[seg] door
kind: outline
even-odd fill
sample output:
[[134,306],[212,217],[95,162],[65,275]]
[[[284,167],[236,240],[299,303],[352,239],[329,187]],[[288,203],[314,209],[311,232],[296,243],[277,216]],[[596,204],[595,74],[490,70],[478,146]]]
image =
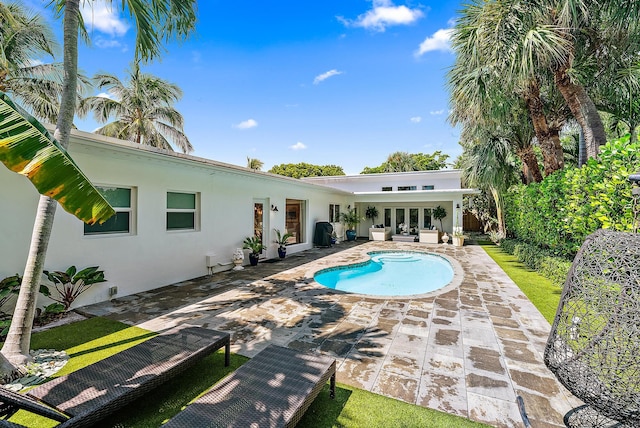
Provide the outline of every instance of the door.
[[[266,250],[267,243],[266,240],[268,238],[265,234],[266,222],[266,215],[265,211],[266,201],[264,200],[254,200],[254,208],[253,225],[254,235],[260,238],[260,239]],[[262,258],[264,254],[264,250],[261,254]]]

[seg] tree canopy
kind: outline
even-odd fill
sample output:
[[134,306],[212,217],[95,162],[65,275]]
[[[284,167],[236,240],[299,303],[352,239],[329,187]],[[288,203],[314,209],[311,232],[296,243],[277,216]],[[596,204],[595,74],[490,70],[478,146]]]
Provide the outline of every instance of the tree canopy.
[[377,167],[365,167],[360,174],[373,174],[378,173],[401,172],[437,170],[444,169],[447,165],[447,160],[450,156],[441,152],[437,151],[432,154],[419,153],[411,154],[399,151],[391,154],[387,157],[387,160]]
[[326,176],[346,175],[341,167],[336,165],[315,165],[302,162],[301,163],[293,164],[292,163],[275,165],[268,172],[289,177],[296,178]]

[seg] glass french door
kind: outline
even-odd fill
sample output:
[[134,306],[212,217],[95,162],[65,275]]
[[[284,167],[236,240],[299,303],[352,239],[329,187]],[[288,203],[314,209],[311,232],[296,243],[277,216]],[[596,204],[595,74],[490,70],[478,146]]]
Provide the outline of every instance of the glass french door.
[[266,201],[262,200],[254,200],[253,209],[254,207],[253,225],[254,235],[258,237],[263,245],[266,247],[265,240],[266,237],[264,232],[265,230],[265,217],[266,213],[265,211]]

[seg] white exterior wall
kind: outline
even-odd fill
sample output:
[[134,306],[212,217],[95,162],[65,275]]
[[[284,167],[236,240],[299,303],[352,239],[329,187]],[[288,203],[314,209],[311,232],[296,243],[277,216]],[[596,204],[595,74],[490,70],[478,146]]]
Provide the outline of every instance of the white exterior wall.
[[[328,221],[329,203],[346,205],[350,195],[340,191],[236,167],[227,167],[181,155],[168,156],[157,150],[142,150],[130,144],[114,144],[113,140],[89,134],[75,132],[69,152],[76,162],[94,184],[137,188],[137,198],[133,197],[134,211],[132,224],[135,231],[132,235],[110,235],[84,236],[83,223],[58,206],[45,264],[46,270],[64,270],[72,265],[81,268],[98,265],[104,272],[108,282],[94,285],[74,302],[74,308],[108,299],[108,287],[118,286],[117,297],[140,292],[207,274],[206,255],[214,252],[219,262],[228,263],[235,249],[242,246],[243,239],[253,234],[253,199],[264,199],[267,221],[264,227],[267,258],[277,257],[273,228],[285,229],[285,199],[306,200],[304,243],[288,246],[288,254],[312,248],[315,221]],[[0,198],[2,205],[0,212],[0,279],[24,271],[39,194],[28,180],[4,168],[0,168]],[[198,192],[200,197],[199,229],[195,231],[166,231],[166,195],[167,191]],[[270,211],[271,204],[278,206],[278,212]],[[217,271],[232,266],[216,266]]]
[[461,172],[458,170],[441,170],[439,171],[421,171],[400,173],[366,174],[345,176],[317,177],[305,178],[302,180],[353,192],[378,192],[382,191],[382,187],[392,187],[392,191],[397,191],[398,186],[416,186],[416,190],[422,190],[422,186],[430,185],[434,186],[434,190],[457,189],[461,189]]

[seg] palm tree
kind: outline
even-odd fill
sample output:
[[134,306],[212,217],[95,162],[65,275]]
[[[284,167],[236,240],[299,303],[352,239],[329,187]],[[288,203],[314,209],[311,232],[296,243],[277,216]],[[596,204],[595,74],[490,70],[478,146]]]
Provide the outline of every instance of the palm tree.
[[503,139],[484,136],[477,140],[470,148],[462,158],[464,163],[463,168],[463,178],[468,185],[477,187],[490,193],[494,200],[497,212],[498,232],[501,237],[506,235],[502,195],[515,180],[515,166],[509,144]]
[[389,155],[384,165],[384,172],[408,172],[417,170],[415,160],[410,154],[406,152],[402,152],[398,151],[393,153]]
[[182,92],[178,86],[150,74],[141,73],[138,62],[135,62],[127,82],[122,82],[117,76],[110,74],[99,74],[94,77],[94,81],[97,87],[113,95],[114,99],[101,96],[94,96],[83,99],[78,106],[78,114],[83,117],[92,110],[95,118],[99,123],[108,122],[113,116],[115,120],[96,130],[97,134],[128,140],[140,144],[144,144],[169,150],[173,150],[169,140],[185,153],[192,152],[193,148],[183,130],[184,122],[182,115],[173,107],[173,103],[178,101],[182,96]]
[[[51,30],[45,21],[40,15],[31,13],[23,6],[17,3],[0,3],[0,91],[10,94],[13,98],[39,119],[54,123],[58,114],[60,98],[63,90],[63,73],[62,64],[58,63],[43,64],[37,63],[33,60],[43,56],[49,56],[53,57],[58,48]],[[81,77],[79,91],[83,90],[87,82],[85,78]]]
[[247,168],[259,171],[261,170],[264,164],[260,159],[247,157]]
[[[35,309],[35,304],[47,248],[57,204],[55,200],[45,195],[40,196],[26,267],[8,335],[0,352],[13,367],[3,366],[4,371],[10,370],[28,360],[31,331]],[[127,5],[136,24],[137,32],[135,58],[147,61],[155,58],[159,55],[162,41],[174,36],[185,37],[193,30],[195,23],[195,0],[146,0],[135,2],[124,1],[119,2],[123,8]],[[76,105],[78,60],[78,37],[80,25],[79,0],[55,0],[54,5],[63,17],[64,51],[63,66],[65,79],[54,137],[65,150],[68,145]],[[106,0],[110,5],[113,1]]]
[[521,103],[513,99],[512,94],[517,94],[525,102],[544,160],[545,173],[550,174],[563,167],[563,157],[559,134],[560,127],[551,127],[547,117],[549,111],[542,98],[548,98],[549,88],[542,73],[550,73],[544,69],[532,73],[522,66],[524,59],[516,53],[527,48],[517,45],[529,29],[522,25],[526,22],[521,15],[531,13],[527,8],[515,7],[513,1],[494,0],[489,2],[476,3],[463,10],[462,15],[456,24],[452,39],[453,48],[456,53],[456,63],[449,73],[449,84],[452,94],[452,105],[458,105],[457,113],[451,116],[453,124],[462,119],[480,122],[488,115],[487,110],[504,110],[509,108],[504,103]]

